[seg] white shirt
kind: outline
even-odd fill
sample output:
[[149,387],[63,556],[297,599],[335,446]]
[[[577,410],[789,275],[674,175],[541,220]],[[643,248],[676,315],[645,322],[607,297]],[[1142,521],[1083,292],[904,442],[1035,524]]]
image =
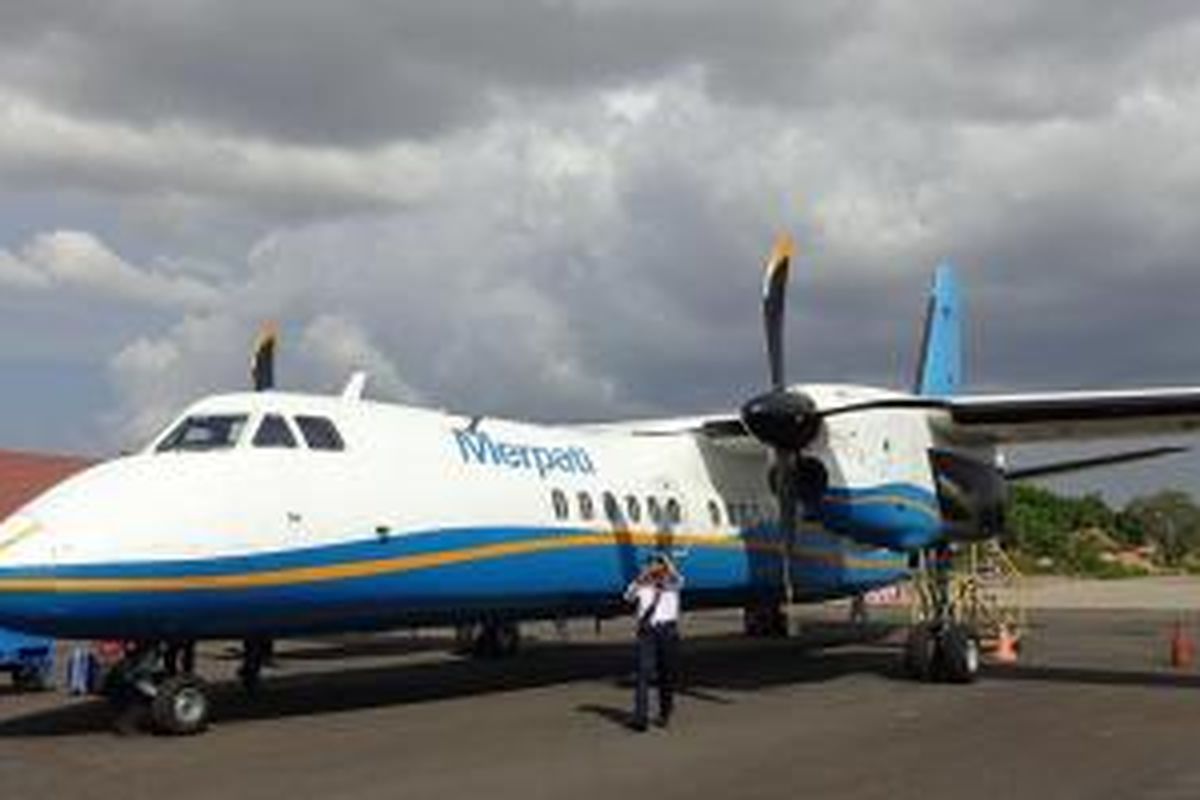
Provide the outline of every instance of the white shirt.
[[636,580],[630,583],[625,593],[626,600],[637,603],[636,619],[643,619],[653,604],[653,609],[648,620],[651,626],[678,621],[680,610],[680,596],[683,580],[679,577],[657,584],[650,582],[643,583]]

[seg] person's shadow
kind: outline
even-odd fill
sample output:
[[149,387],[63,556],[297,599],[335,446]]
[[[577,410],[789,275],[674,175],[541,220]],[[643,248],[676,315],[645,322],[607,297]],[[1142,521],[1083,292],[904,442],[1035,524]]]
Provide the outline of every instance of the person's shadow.
[[[626,709],[592,703],[576,705],[576,711],[593,715],[624,728],[633,728],[634,718],[632,712]],[[694,687],[678,687],[675,692],[677,696],[684,696],[698,701],[722,705],[731,705],[735,701]]]
[[633,714],[626,709],[621,709],[599,704],[581,704],[576,707],[577,711],[594,715],[623,728],[633,728]]

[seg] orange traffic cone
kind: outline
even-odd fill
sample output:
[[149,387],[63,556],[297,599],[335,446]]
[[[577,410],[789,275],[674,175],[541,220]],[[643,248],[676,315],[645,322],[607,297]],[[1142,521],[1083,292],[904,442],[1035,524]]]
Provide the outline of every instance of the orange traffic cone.
[[1175,621],[1172,631],[1170,645],[1170,663],[1173,668],[1190,668],[1195,660],[1195,642],[1181,621]]
[[1005,663],[1007,664],[1016,663],[1018,659],[1017,644],[1017,640],[1015,636],[1008,625],[1001,625],[999,633],[997,643],[993,656],[994,660],[998,663]]

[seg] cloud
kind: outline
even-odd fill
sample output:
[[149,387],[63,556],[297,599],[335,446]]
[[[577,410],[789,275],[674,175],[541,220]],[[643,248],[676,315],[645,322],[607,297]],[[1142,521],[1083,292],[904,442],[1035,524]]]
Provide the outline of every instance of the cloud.
[[6,250],[0,250],[0,285],[5,285],[23,290],[47,288],[50,282],[49,277]]
[[774,233],[789,228],[800,240],[787,328],[791,377],[907,385],[928,271],[944,256],[959,262],[970,299],[973,385],[992,389],[1194,382],[1197,370],[1189,339],[1200,238],[1190,211],[1200,199],[1200,91],[1195,80],[1200,31],[1190,4],[997,3],[753,3],[520,0],[514,3],[160,4],[119,3],[83,13],[71,3],[4,3],[0,17],[0,172],[16,214],[0,219],[1,359],[17,357],[17,335],[53,313],[83,329],[51,330],[27,344],[106,369],[117,393],[107,420],[125,436],[145,434],[198,394],[244,386],[247,347],[262,318],[283,323],[280,380],[290,388],[336,389],[351,369],[367,365],[379,394],[473,412],[558,420],[731,409],[765,382],[758,304],[759,267]]
[[200,127],[166,123],[148,127],[66,114],[0,86],[0,175],[12,184],[34,187],[53,184],[62,189],[123,196],[127,202],[178,205],[180,213],[194,212],[196,204],[235,204],[267,218],[307,218],[392,208],[411,202],[436,185],[438,166],[436,154],[418,146],[399,144],[359,151],[320,146],[292,145],[207,131]]
[[413,404],[421,400],[419,393],[405,383],[398,369],[371,339],[367,332],[353,321],[334,315],[324,314],[315,318],[304,328],[296,349],[303,357],[317,365],[323,373],[329,374],[333,380],[345,380],[351,372],[363,371],[369,375],[368,394],[380,394],[389,400]]
[[1145,78],[1186,81],[1178,54],[1195,43],[1194,8],[1185,0],[1170,0],[1137,6],[1070,0],[1049,7],[1033,0],[922,3],[919,8],[896,0],[871,0],[857,4],[780,2],[776,0],[632,3],[607,0],[514,0],[501,4],[480,0],[437,3],[364,2],[334,6],[312,0],[269,0],[248,4],[116,2],[97,9],[66,3],[14,0],[0,9],[0,81],[24,87],[39,101],[75,116],[130,123],[136,127],[183,126],[214,134],[311,145],[368,148],[399,140],[427,140],[487,122],[507,98],[562,98],[646,82],[686,68],[700,68],[712,97],[734,106],[768,105],[805,110],[850,107],[886,108],[905,117],[1018,121],[1056,115],[1101,116],[1132,81]]
[[202,307],[216,303],[219,297],[218,290],[192,277],[166,274],[162,272],[134,266],[122,260],[92,234],[79,231],[57,231],[37,235],[16,255],[0,250],[0,284],[19,290],[39,292],[54,290],[70,290],[95,299],[150,306],[189,308]]

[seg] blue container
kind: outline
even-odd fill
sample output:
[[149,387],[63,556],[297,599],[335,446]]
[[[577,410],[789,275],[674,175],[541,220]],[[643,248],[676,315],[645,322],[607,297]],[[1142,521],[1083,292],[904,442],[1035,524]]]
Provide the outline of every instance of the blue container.
[[0,671],[7,671],[11,676],[14,684],[18,689],[35,690],[47,689],[51,685],[54,663],[54,639],[30,635],[7,629],[0,628]]

